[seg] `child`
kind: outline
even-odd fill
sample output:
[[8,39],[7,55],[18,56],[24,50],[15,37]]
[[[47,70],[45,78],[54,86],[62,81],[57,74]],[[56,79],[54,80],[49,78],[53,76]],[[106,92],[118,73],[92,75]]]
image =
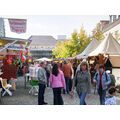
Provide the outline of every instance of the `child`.
[[116,90],[117,92],[116,88],[113,87],[109,89],[108,92],[109,95],[107,96],[105,101],[105,105],[116,105],[116,99],[115,94],[116,96]]

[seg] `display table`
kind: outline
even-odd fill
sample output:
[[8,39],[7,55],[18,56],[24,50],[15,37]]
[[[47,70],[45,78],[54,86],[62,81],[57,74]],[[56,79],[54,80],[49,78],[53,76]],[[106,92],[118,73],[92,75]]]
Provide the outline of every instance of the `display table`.
[[33,80],[34,81],[38,81],[38,71],[40,67],[34,66],[29,68],[29,73],[25,74],[24,77],[25,81],[24,82],[24,86],[26,90],[26,88],[27,82]]
[[30,74],[29,73],[25,74],[24,78],[25,76],[24,80],[25,78],[24,86],[26,90],[26,85],[29,80],[28,77],[29,79]]

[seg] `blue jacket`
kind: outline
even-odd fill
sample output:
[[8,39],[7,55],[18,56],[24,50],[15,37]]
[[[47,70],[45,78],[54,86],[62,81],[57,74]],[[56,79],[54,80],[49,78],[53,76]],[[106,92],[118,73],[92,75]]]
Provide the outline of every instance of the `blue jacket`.
[[[111,81],[110,77],[108,73],[104,72],[102,76],[102,89],[104,90],[108,89],[106,88],[108,87],[103,84],[109,85],[111,82]],[[98,82],[97,83],[97,89],[99,89],[100,83],[100,73],[98,72],[97,71],[94,77],[94,81]]]

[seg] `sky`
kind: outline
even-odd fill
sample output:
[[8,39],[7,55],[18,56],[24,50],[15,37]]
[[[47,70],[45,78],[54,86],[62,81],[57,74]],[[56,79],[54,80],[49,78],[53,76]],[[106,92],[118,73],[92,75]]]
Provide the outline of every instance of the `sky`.
[[4,16],[0,16],[0,17],[5,18],[16,18],[27,19],[27,29],[26,33],[20,34],[14,33],[10,31],[10,29],[9,24],[7,19],[3,20],[5,21],[5,27],[6,37],[10,37],[21,38],[27,39],[32,35],[51,35],[57,39],[57,35],[66,35],[68,39],[69,38],[71,37],[71,33],[75,30],[80,31],[81,26],[84,26],[84,28],[87,32],[88,35],[91,34],[92,30],[95,28],[96,24],[100,22],[100,20],[109,20],[109,15],[18,15],[20,16],[14,15],[2,15]]

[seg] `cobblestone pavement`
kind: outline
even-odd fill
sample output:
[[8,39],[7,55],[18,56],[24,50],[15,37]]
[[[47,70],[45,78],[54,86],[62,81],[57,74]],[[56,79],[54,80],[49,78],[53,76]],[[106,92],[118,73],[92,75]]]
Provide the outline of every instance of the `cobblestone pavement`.
[[[17,90],[15,91],[13,91],[13,96],[11,96],[11,97],[6,94],[4,97],[2,97],[0,104],[3,105],[37,105],[38,102],[36,101],[38,100],[37,96],[33,95],[30,95],[29,93],[30,87],[28,84],[26,89],[25,90],[24,85],[24,81],[23,79],[19,79],[17,82]],[[74,96],[71,100],[70,95],[64,94],[66,95],[61,95],[63,96],[64,104],[67,105],[79,105],[79,101],[80,102],[78,97],[77,94],[74,94]],[[46,88],[45,95],[45,101],[48,102],[49,105],[52,105],[53,103],[53,96],[52,89],[50,88]],[[95,96],[92,91],[92,96],[88,99],[86,99],[87,104],[90,105],[99,105],[99,95],[98,97],[97,92]],[[117,94],[117,104],[120,105],[120,94]]]

